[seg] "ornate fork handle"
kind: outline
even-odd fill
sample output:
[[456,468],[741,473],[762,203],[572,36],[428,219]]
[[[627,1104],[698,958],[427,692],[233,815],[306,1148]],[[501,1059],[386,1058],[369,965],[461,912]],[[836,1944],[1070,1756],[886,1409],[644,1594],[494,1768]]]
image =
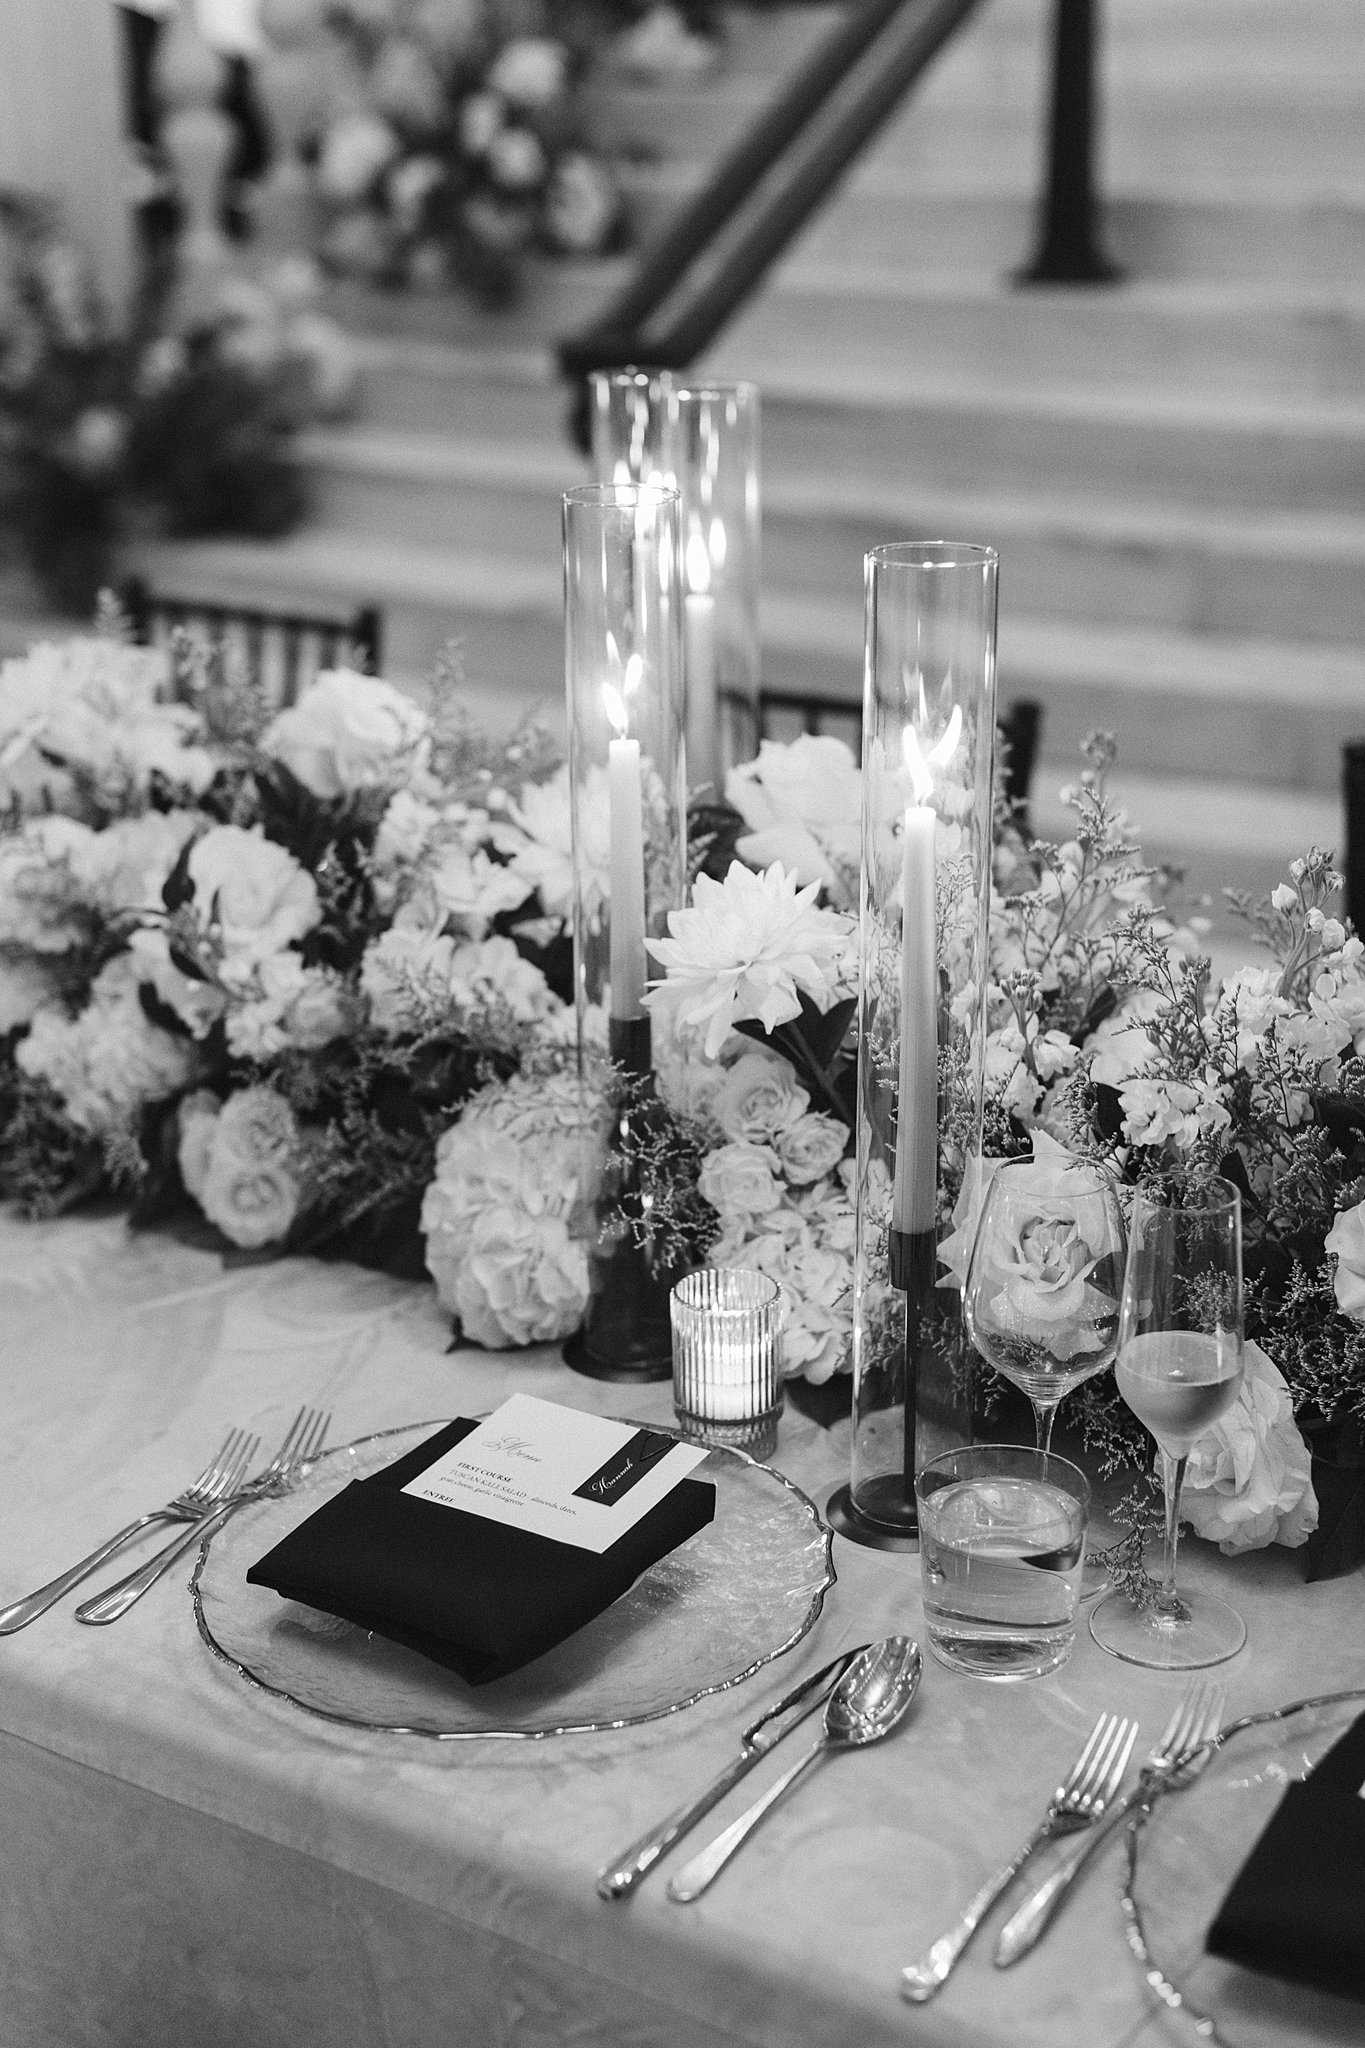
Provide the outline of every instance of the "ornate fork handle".
[[186,1519],[162,1508],[142,1515],[107,1540],[86,1557],[47,1584],[0,1611],[0,1635],[14,1633],[36,1619],[97,1568],[109,1557],[144,1529],[158,1523]]
[[967,1904],[955,1924],[936,1940],[922,1959],[902,1970],[902,1995],[912,2002],[923,2002],[941,1987],[983,1919],[1039,1845],[1053,1831],[1054,1823],[1050,1814],[1034,1830],[1013,1857],[990,1876]]
[[1015,1913],[1003,1929],[995,1953],[996,1966],[1003,1967],[1019,1959],[1037,1942],[1053,1917],[1069,1887],[1089,1859],[1135,1805],[1149,1806],[1154,1797],[1158,1775],[1145,1770],[1136,1789],[1121,1798],[1099,1823],[1092,1827]]
[[193,1522],[185,1532],[163,1548],[145,1565],[77,1608],[75,1617],[83,1623],[97,1625],[110,1623],[121,1617],[156,1581],[169,1566],[232,1513],[258,1494],[239,1493]]

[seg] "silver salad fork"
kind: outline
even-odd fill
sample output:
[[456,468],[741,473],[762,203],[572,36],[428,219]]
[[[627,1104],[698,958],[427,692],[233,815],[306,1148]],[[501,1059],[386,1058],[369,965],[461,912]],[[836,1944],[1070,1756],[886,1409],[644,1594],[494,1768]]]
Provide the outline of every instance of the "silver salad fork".
[[1162,1736],[1145,1761],[1135,1788],[1120,1800],[1104,1822],[1063,1858],[1059,1865],[1015,1913],[1001,1932],[993,1960],[1001,1968],[1013,1963],[1032,1948],[1044,1932],[1074,1880],[1094,1852],[1132,1808],[1149,1804],[1158,1786],[1177,1786],[1189,1782],[1204,1766],[1213,1750],[1221,1723],[1225,1694],[1221,1685],[1193,1683],[1174,1712]]
[[1043,1817],[1013,1857],[994,1872],[968,1903],[952,1927],[936,1940],[921,1960],[901,1970],[901,1996],[912,2002],[926,2002],[948,1978],[982,1920],[1039,1845],[1051,1837],[1094,1826],[1123,1780],[1137,1735],[1137,1722],[1102,1713],[1069,1774],[1055,1791]]
[[259,1474],[237,1488],[140,1569],[78,1607],[75,1618],[87,1624],[102,1625],[116,1621],[149,1589],[169,1566],[239,1508],[252,1501],[286,1492],[299,1480],[322,1449],[331,1416],[305,1407],[300,1410],[274,1458]]
[[242,1482],[255,1444],[242,1430],[232,1429],[220,1450],[193,1482],[159,1509],[139,1516],[74,1566],[34,1592],[0,1610],[0,1636],[14,1633],[31,1623],[141,1531],[160,1522],[195,1521]]

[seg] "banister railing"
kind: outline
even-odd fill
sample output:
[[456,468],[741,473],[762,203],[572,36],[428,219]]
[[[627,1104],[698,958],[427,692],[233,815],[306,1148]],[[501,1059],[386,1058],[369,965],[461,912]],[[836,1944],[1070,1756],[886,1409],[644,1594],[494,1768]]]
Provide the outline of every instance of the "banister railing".
[[557,356],[565,378],[581,380],[591,371],[638,362],[659,368],[684,368],[728,321],[853,161],[899,105],[938,51],[978,7],[981,0],[864,0],[813,50],[753,126],[722,159],[705,185],[646,254],[633,277],[586,330],[561,342]]

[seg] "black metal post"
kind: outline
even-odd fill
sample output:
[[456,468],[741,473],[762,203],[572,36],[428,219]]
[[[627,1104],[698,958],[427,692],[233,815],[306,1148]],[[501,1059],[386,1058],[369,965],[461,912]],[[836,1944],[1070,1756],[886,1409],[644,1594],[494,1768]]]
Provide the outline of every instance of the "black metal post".
[[1039,250],[1017,277],[1018,284],[1100,284],[1117,282],[1123,273],[1101,248],[1095,174],[1095,84],[1096,0],[1056,0],[1047,182]]
[[1342,865],[1345,881],[1345,911],[1359,933],[1365,925],[1365,739],[1347,743],[1343,750],[1343,789],[1345,820],[1345,847]]

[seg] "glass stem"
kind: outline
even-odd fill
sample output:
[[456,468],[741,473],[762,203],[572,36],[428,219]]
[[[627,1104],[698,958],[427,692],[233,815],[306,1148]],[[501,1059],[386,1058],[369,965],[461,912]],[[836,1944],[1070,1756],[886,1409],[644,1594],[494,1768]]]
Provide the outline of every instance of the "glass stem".
[[1050,1452],[1051,1439],[1058,1403],[1044,1404],[1035,1400],[1033,1404],[1036,1430],[1036,1446],[1043,1454]]
[[1160,1454],[1165,1502],[1165,1521],[1162,1581],[1157,1601],[1158,1614],[1168,1620],[1184,1620],[1186,1615],[1176,1591],[1176,1577],[1180,1503],[1187,1463],[1187,1457],[1173,1458],[1161,1449]]

